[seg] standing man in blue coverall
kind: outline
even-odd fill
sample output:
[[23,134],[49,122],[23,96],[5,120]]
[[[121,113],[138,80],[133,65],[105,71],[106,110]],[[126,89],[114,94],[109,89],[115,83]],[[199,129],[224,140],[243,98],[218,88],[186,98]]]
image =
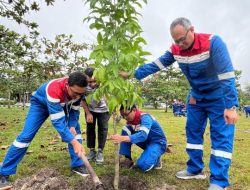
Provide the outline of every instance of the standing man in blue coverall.
[[245,105],[243,108],[246,115],[246,117],[247,119],[250,115],[250,105]]
[[[233,148],[235,125],[237,118],[236,106],[238,106],[237,92],[235,82],[235,77],[234,70],[226,45],[219,36],[208,34],[203,34],[194,32],[194,28],[189,20],[185,18],[177,18],[172,23],[170,27],[170,32],[175,43],[170,48],[166,53],[154,61],[148,64],[144,64],[135,71],[134,77],[140,80],[151,74],[155,73],[177,61],[182,71],[188,80],[191,87],[187,101],[187,116],[186,131],[187,141],[186,150],[189,156],[186,169],[177,173],[176,177],[182,179],[203,179],[206,177],[203,172],[204,166],[203,159],[203,137],[208,118],[210,121],[210,129],[212,146],[210,160],[210,183],[209,190],[222,190],[229,185],[228,171],[231,163]],[[119,74],[124,78],[129,78],[132,74],[123,71]]]
[[5,187],[9,185],[8,176],[16,173],[17,166],[24,156],[32,140],[44,122],[49,116],[53,125],[61,137],[64,142],[67,142],[71,159],[71,167],[72,171],[83,176],[89,175],[88,174],[80,156],[84,153],[84,149],[82,145],[82,140],[79,122],[80,105],[81,99],[85,92],[88,83],[86,75],[80,72],[73,72],[70,76],[53,80],[40,86],[36,92],[32,96],[30,101],[31,105],[22,132],[17,137],[9,149],[3,163],[0,168],[0,188]]
[[142,171],[147,172],[153,169],[162,169],[161,157],[166,151],[167,141],[163,131],[159,123],[148,113],[144,113],[137,109],[135,105],[130,108],[124,108],[124,106],[121,106],[120,111],[121,116],[127,121],[127,125],[123,127],[121,135],[116,134],[111,136],[111,140],[115,143],[120,143],[120,155],[124,157],[123,162],[120,164],[126,167],[132,167],[134,164],[131,155],[131,148],[132,144],[135,144],[144,150],[142,154],[135,164],[135,166],[141,169]]

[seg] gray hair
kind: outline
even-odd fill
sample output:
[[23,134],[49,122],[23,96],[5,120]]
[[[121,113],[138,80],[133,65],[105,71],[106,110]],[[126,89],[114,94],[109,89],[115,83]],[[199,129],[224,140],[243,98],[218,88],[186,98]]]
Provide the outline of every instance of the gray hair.
[[176,18],[171,24],[170,27],[170,31],[172,31],[175,26],[180,25],[184,27],[184,28],[188,30],[191,26],[191,23],[187,18],[183,17],[178,17],[180,18]]

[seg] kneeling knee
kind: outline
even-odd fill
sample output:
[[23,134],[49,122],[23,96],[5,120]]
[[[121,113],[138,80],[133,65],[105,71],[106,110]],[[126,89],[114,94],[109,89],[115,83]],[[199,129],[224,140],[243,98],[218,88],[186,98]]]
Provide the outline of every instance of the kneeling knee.
[[151,170],[154,166],[153,164],[151,165],[150,165],[145,162],[138,161],[140,162],[136,162],[138,163],[136,164],[138,168],[140,168],[143,172],[147,172]]

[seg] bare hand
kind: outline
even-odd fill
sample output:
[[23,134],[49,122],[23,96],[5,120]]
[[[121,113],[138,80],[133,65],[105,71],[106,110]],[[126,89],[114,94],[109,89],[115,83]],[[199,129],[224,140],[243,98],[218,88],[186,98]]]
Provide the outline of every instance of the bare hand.
[[86,120],[87,118],[87,123],[93,123],[93,116],[90,112],[89,114],[87,114]]
[[81,145],[76,139],[73,139],[71,142],[72,145],[75,153],[77,154],[80,159],[83,153],[85,156],[85,150],[83,146],[82,147],[82,143]]
[[77,134],[77,133],[74,127],[70,127],[70,131],[75,137]]
[[122,78],[127,79],[130,77],[130,73],[122,71],[120,71],[119,74]]
[[238,116],[236,110],[225,109],[224,112],[224,116],[226,124],[235,124],[237,122]]
[[110,138],[111,139],[113,143],[117,144],[121,142],[122,142],[122,136],[117,134],[113,134],[115,135],[111,135]]
[[130,142],[130,140],[129,136],[124,136],[116,134],[112,135],[111,134],[110,139],[111,139],[113,143],[117,144],[123,142]]

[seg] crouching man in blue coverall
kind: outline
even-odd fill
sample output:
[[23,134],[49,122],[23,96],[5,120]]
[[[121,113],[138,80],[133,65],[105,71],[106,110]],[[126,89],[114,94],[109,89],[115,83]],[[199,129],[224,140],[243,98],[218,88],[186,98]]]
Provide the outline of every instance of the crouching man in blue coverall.
[[130,108],[124,108],[124,106],[121,106],[120,111],[121,116],[127,121],[127,125],[123,127],[121,135],[116,134],[111,136],[111,140],[115,143],[120,143],[120,155],[124,156],[125,158],[121,164],[122,165],[124,164],[129,167],[132,167],[134,164],[131,157],[131,148],[132,144],[135,144],[144,150],[140,157],[134,165],[139,168],[145,172],[149,171],[152,169],[161,169],[162,165],[161,160],[161,156],[166,152],[167,142],[166,137],[160,125],[152,116],[147,113],[143,113],[137,109],[135,105]]
[[81,100],[86,90],[85,88],[88,83],[86,75],[80,72],[73,72],[70,76],[53,80],[40,86],[36,92],[31,97],[30,103],[31,103],[29,111],[22,132],[17,137],[9,149],[3,163],[0,168],[0,188],[5,187],[9,185],[8,176],[16,173],[17,166],[24,156],[32,140],[44,122],[49,116],[53,125],[60,135],[63,141],[68,143],[68,146],[71,159],[71,165],[72,171],[84,176],[88,175],[83,162],[80,157],[84,152],[81,135],[80,126],[78,122],[80,105]]
[[[149,75],[161,70],[177,61],[180,68],[188,80],[191,87],[187,101],[187,115],[186,132],[187,140],[186,151],[189,155],[189,159],[187,163],[187,168],[182,171],[176,173],[176,177],[182,179],[202,179],[207,178],[203,172],[204,167],[203,156],[203,138],[208,119],[210,120],[211,148],[210,164],[209,165],[211,174],[209,190],[221,190],[230,185],[229,180],[228,171],[231,163],[233,148],[235,125],[237,118],[236,106],[238,106],[237,89],[236,89],[234,69],[226,46],[220,37],[215,35],[198,33],[194,32],[194,28],[189,20],[185,18],[177,18],[172,23],[170,27],[170,32],[174,42],[169,49],[161,57],[150,63],[140,66],[132,75],[139,80],[143,79]],[[121,71],[120,75],[125,78],[132,77],[131,73]]]

